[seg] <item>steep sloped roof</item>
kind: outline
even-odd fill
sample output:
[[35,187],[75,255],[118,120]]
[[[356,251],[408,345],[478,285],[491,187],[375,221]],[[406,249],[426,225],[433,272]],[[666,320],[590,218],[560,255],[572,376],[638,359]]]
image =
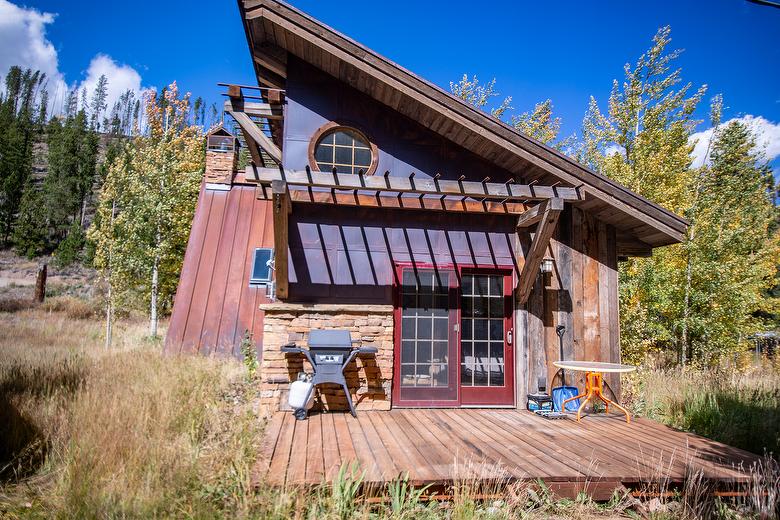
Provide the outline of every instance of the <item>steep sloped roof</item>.
[[619,254],[645,253],[649,248],[680,242],[686,231],[687,222],[683,218],[644,198],[616,182],[585,167],[561,153],[523,134],[506,124],[467,103],[289,5],[277,0],[238,0],[253,61],[258,78],[269,72],[261,66],[265,46],[281,48],[461,146],[514,173],[524,182],[555,183],[584,188],[588,199],[578,206],[617,228]]

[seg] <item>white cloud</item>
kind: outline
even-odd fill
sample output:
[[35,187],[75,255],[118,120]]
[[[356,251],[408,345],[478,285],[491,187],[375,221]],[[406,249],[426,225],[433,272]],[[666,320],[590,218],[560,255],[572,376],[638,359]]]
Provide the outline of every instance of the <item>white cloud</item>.
[[[109,56],[99,53],[90,61],[83,80],[68,84],[59,69],[57,49],[46,37],[46,27],[55,21],[57,14],[42,12],[34,9],[17,6],[6,0],[0,0],[0,79],[4,76],[12,65],[17,65],[46,73],[48,79],[47,88],[49,95],[51,113],[60,113],[69,88],[87,89],[90,98],[101,74],[105,74],[108,80],[107,112],[111,110],[114,102],[128,89],[134,90],[138,99],[146,89],[142,87],[142,79],[139,73],[130,66],[118,63]],[[4,88],[4,84],[0,84],[0,92]]]
[[[762,152],[767,160],[771,161],[780,156],[780,123],[773,123],[761,116],[746,115],[739,118],[733,118],[721,124],[723,127],[733,121],[738,121],[750,128],[756,141],[758,150]],[[694,133],[690,138],[691,142],[696,142],[693,152],[693,167],[699,167],[704,163],[705,155],[713,133],[713,127],[703,131]]]
[[[52,44],[46,37],[46,26],[54,21],[56,15],[35,10],[19,7],[5,0],[0,0],[0,76],[4,76],[12,65],[18,65],[25,68],[37,69],[47,74],[48,81],[47,87],[52,99],[60,89],[59,95],[63,97],[66,86],[63,76],[59,71],[57,51]],[[5,89],[3,84],[0,89]]]
[[105,75],[108,80],[107,105],[106,113],[109,113],[114,104],[125,91],[132,90],[136,92],[137,99],[146,89],[141,86],[142,79],[139,73],[130,66],[122,64],[118,64],[110,57],[104,54],[98,54],[91,61],[86,73],[86,77],[78,86],[79,90],[86,88],[91,97],[101,75]]

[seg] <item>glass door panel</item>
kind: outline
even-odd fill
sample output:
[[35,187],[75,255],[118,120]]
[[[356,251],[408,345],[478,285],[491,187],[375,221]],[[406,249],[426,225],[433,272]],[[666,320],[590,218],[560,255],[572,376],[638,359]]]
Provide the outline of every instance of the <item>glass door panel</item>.
[[400,404],[410,405],[457,400],[457,365],[456,300],[454,292],[457,285],[454,271],[415,268],[409,267],[401,270],[400,307],[400,348],[397,352],[396,365],[400,368],[397,372]]
[[512,351],[508,339],[511,328],[511,278],[503,274],[489,274],[464,272],[461,276],[460,302],[461,306],[460,377],[463,404],[482,404],[489,405],[512,404],[514,400],[513,391]]

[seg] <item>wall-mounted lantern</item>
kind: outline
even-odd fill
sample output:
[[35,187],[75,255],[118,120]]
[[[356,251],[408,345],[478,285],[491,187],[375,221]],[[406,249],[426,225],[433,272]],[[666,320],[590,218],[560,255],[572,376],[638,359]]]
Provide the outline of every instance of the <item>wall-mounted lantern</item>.
[[541,273],[545,274],[549,274],[553,272],[554,268],[554,263],[553,259],[549,258],[544,258],[541,263],[540,268]]

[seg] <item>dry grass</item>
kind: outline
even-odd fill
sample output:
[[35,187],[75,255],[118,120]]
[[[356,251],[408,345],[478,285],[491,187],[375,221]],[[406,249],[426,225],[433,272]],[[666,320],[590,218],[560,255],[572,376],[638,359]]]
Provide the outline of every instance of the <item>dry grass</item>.
[[[680,499],[668,497],[654,511],[623,493],[607,503],[596,503],[584,494],[573,500],[559,500],[540,483],[504,485],[500,468],[493,468],[493,481],[463,481],[454,486],[448,498],[435,502],[422,500],[423,493],[401,478],[387,485],[384,502],[368,501],[362,496],[360,471],[345,467],[333,484],[310,489],[251,488],[249,476],[263,424],[254,413],[255,391],[244,366],[234,361],[189,357],[162,358],[159,341],[146,339],[146,322],[121,322],[115,329],[116,344],[108,351],[103,348],[103,322],[93,317],[90,303],[61,298],[46,305],[0,315],[0,518],[216,518],[227,517],[250,518],[396,519],[623,518],[713,518],[771,518],[777,511],[780,472],[775,461],[755,473],[751,496],[730,508],[704,494],[694,474]],[[647,386],[646,404],[665,399],[679,390]]]
[[84,315],[72,302],[45,310],[41,308],[1,315],[0,324],[0,402],[2,447],[0,465],[6,514],[81,517],[217,516],[220,512],[241,510],[249,480],[248,476],[260,425],[252,411],[252,388],[245,381],[243,367],[236,362],[193,357],[162,358],[159,342],[145,338],[146,323],[123,323],[116,332],[117,343],[110,352],[103,349],[102,322],[72,317]]
[[627,378],[623,396],[634,412],[683,430],[693,432],[762,455],[767,452],[777,455],[780,451],[780,372],[776,366],[765,360],[761,363],[736,369],[731,367],[703,370],[691,368],[679,369],[649,369],[641,370]]

